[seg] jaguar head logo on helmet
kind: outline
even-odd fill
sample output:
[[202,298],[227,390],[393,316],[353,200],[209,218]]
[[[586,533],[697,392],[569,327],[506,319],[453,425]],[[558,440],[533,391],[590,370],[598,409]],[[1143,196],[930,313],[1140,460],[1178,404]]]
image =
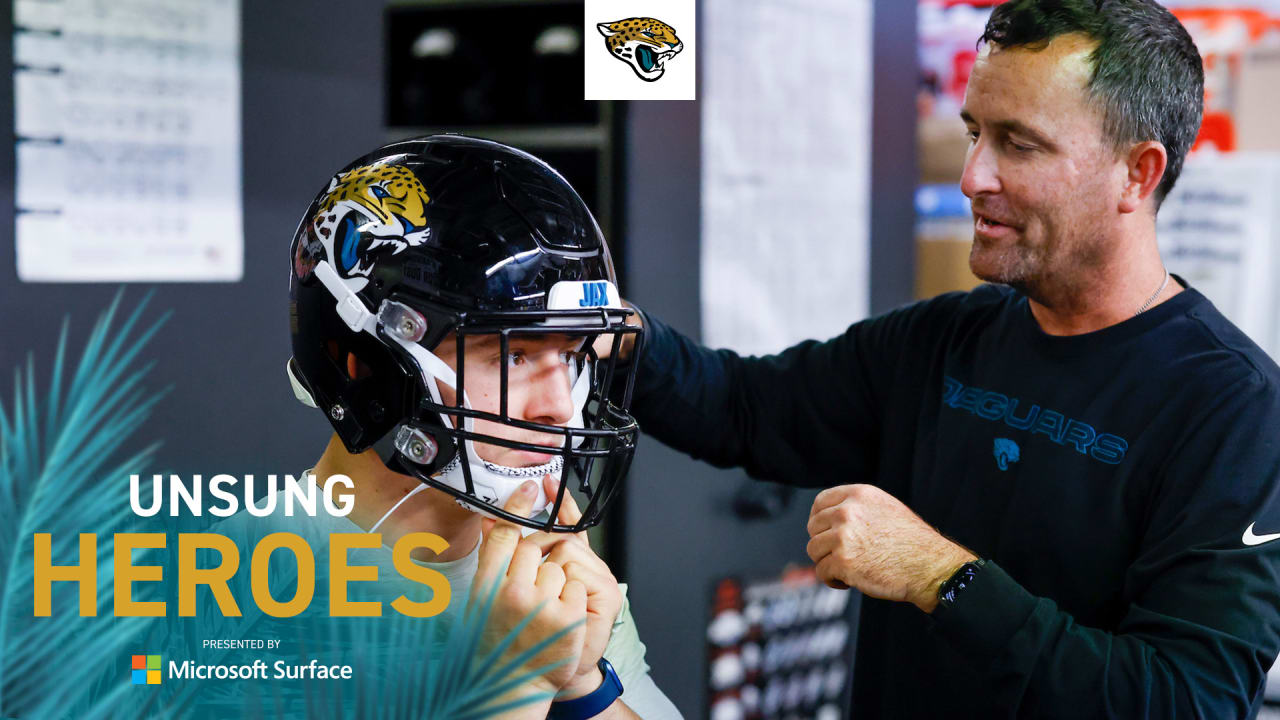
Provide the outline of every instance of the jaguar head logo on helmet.
[[377,255],[387,252],[397,253],[425,242],[431,230],[425,226],[425,206],[431,201],[425,189],[412,172],[400,165],[391,157],[370,165],[353,168],[333,177],[307,228],[310,240],[324,246],[326,255],[343,278],[367,277]]
[[[415,492],[430,487],[446,492],[468,508],[545,530],[577,531],[596,523],[630,463],[639,430],[627,411],[632,379],[591,348],[603,336],[617,342],[641,330],[625,322],[632,311],[622,306],[607,245],[587,207],[560,174],[529,154],[494,142],[446,134],[393,143],[359,159],[333,176],[303,217],[293,240],[290,289],[293,354],[287,368],[297,398],[322,410],[349,454],[375,449],[388,468],[421,481]],[[532,517],[514,517],[501,508],[521,482],[547,475],[562,479],[557,497],[540,494]],[[572,525],[556,524],[557,512],[568,488],[587,499],[580,520]]]

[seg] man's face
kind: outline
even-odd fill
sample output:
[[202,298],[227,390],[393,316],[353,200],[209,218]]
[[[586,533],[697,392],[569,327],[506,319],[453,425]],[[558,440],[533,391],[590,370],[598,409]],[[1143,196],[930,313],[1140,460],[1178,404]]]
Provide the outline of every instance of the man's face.
[[[523,335],[511,334],[507,356],[503,358],[498,337],[490,335],[469,337],[466,344],[464,378],[466,393],[473,409],[498,414],[501,400],[501,366],[505,362],[508,368],[507,412],[511,419],[565,427],[575,414],[571,394],[572,371],[579,361],[583,338],[560,335]],[[511,467],[524,467],[542,465],[552,460],[552,455],[515,449],[491,444],[475,443],[476,452],[483,460]],[[559,448],[563,445],[563,436],[537,432],[485,420],[475,420],[474,431],[500,438]],[[456,340],[451,336],[440,343],[434,353],[456,371]],[[444,405],[455,405],[456,392],[447,385],[437,382]]]
[[1063,35],[1041,50],[985,46],[972,71],[961,112],[971,137],[960,188],[971,200],[976,225],[969,266],[976,276],[988,281],[1009,284],[1040,300],[1046,287],[1068,288],[1081,286],[1090,269],[1104,263],[1112,247],[1108,232],[1116,217],[1116,199],[1127,173],[1126,165],[1103,135],[1101,113],[1086,95],[1090,69],[1088,57],[1095,43],[1078,35]]

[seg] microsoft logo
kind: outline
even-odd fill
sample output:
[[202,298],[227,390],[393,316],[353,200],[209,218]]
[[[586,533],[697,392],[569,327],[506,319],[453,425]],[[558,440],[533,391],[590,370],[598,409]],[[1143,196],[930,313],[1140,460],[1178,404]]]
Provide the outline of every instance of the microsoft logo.
[[161,655],[132,655],[132,684],[138,685],[151,684],[161,684]]

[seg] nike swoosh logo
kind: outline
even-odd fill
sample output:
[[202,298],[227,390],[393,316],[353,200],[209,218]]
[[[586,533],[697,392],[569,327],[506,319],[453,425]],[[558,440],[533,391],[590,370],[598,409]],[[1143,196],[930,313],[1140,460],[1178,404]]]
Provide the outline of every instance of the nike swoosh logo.
[[1263,535],[1258,535],[1254,534],[1254,527],[1256,523],[1249,526],[1245,531],[1242,538],[1242,542],[1247,546],[1253,546],[1263,544],[1280,538],[1280,533],[1267,534]]

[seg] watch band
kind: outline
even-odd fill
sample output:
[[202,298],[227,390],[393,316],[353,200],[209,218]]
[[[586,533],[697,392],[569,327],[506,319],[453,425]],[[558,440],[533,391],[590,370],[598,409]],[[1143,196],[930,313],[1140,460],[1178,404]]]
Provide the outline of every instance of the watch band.
[[945,607],[951,607],[965,588],[970,586],[985,564],[984,558],[964,564],[958,569],[938,588],[938,605]]
[[595,690],[581,697],[565,701],[553,702],[547,716],[548,720],[584,720],[596,716],[610,706],[619,697],[623,694],[623,686],[614,669],[605,658],[601,657],[597,665],[604,677],[602,684]]

